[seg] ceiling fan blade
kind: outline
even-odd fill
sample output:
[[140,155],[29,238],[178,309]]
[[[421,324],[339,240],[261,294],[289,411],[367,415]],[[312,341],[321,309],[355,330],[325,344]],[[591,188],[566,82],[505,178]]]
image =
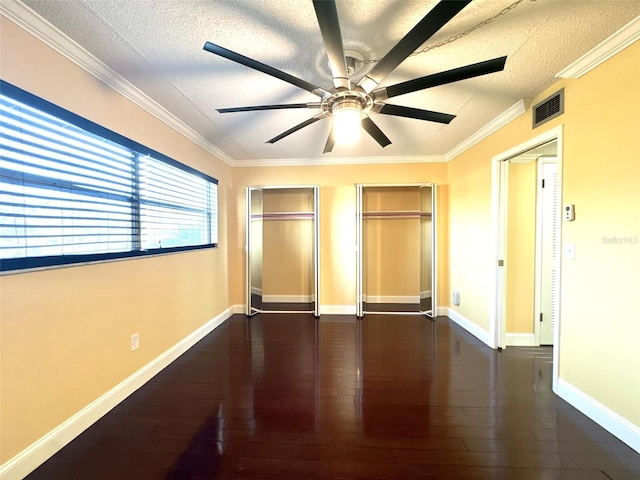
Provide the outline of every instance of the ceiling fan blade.
[[280,104],[256,106],[238,107],[215,109],[220,113],[244,112],[253,111],[273,110],[286,109],[299,109],[306,108],[310,109],[317,108],[321,108],[321,102],[315,102],[311,103]]
[[272,67],[217,45],[207,41],[204,45],[203,49],[209,52],[256,70],[279,79],[310,92],[315,95],[322,97],[330,93],[317,86]]
[[335,144],[334,128],[332,126],[328,137],[324,148],[323,153],[330,153],[332,150]]
[[323,112],[291,128],[277,136],[267,141],[266,143],[270,143],[272,144],[299,130],[320,120],[326,117],[328,115],[324,112]]
[[412,53],[458,13],[467,5],[472,2],[470,0],[442,0],[406,35],[359,81],[358,86],[362,88],[368,94],[401,63]]
[[456,117],[453,115],[437,112],[396,105],[384,104],[380,110],[377,113],[410,118],[448,124]]
[[371,119],[370,117],[366,116],[362,121],[362,128],[378,142],[381,147],[383,148],[392,143],[389,139],[379,128]]
[[437,86],[455,82],[504,70],[504,68],[507,56],[497,58],[477,63],[434,74],[426,76],[378,89],[372,92],[373,98],[377,101]]
[[327,54],[335,88],[343,88],[350,89],[350,85],[344,51],[336,4],[334,0],[314,0],[313,3]]

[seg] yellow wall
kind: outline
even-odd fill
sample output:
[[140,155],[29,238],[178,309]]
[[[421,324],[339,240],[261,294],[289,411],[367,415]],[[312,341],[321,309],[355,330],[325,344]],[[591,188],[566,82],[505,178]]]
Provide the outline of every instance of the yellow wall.
[[[87,73],[11,23],[0,17],[2,78],[7,81],[219,179],[220,231],[220,248],[161,256],[5,275],[0,276],[0,433],[0,464],[4,463],[230,306],[228,288],[227,249],[227,201],[231,187],[230,168],[159,120],[101,83]],[[140,349],[130,352],[130,334],[140,333]]]
[[[640,364],[640,323],[635,312],[640,268],[640,190],[637,183],[640,178],[638,112],[640,93],[637,82],[640,77],[640,42],[636,42],[581,78],[560,81],[533,100],[533,105],[564,86],[565,91],[565,114],[532,131],[530,110],[449,163],[449,236],[450,287],[461,290],[462,304],[454,310],[485,330],[489,330],[490,286],[494,271],[491,241],[491,158],[504,152],[552,128],[563,125],[563,202],[576,204],[576,221],[562,223],[563,244],[570,242],[576,244],[576,260],[562,260],[559,377],[635,425],[640,426],[640,369],[633,367]],[[606,238],[618,237],[624,243],[606,243]]]
[[[640,42],[637,42],[577,81],[567,82],[565,89],[565,124],[563,202],[576,204],[576,221],[563,223],[563,243],[574,243],[576,247],[576,260],[562,260],[561,313],[561,342],[560,376],[636,425],[640,426],[640,358],[640,323],[637,311],[637,297],[640,280],[640,128],[638,117],[640,94],[638,83],[640,76]],[[625,243],[606,243],[613,237]]]
[[[491,198],[491,175],[490,158],[501,151],[500,147],[496,150],[486,140],[449,162],[448,206],[449,248],[448,256],[449,268],[449,292],[460,291],[460,307],[453,307],[459,314],[471,320],[484,330],[489,330],[489,304],[491,273],[494,269],[490,246]],[[449,295],[443,305],[451,305]]]
[[[446,175],[447,165],[443,163],[424,163],[420,164],[386,164],[234,168],[233,173],[233,182],[235,189],[235,217],[239,227],[235,245],[230,245],[230,269],[236,273],[244,271],[244,193],[248,185],[311,185],[316,184],[320,186],[320,223],[321,267],[320,304],[331,306],[355,306],[356,300],[355,214],[356,210],[356,184],[423,183],[436,183],[445,185],[438,192],[438,212],[446,217]],[[230,278],[233,303],[244,304],[244,293],[242,287],[245,277],[238,274]],[[443,285],[446,280],[446,258],[438,265],[438,277]],[[446,218],[440,231],[439,245],[446,246]],[[440,294],[441,303],[445,298]]]
[[532,161],[528,163],[513,163],[509,164],[508,193],[507,207],[508,211],[508,219],[506,266],[506,333],[534,333],[535,254],[536,226],[536,162]]

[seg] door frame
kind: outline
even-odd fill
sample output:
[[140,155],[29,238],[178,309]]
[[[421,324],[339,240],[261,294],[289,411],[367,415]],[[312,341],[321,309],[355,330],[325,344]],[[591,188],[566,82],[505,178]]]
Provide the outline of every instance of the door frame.
[[[370,184],[356,184],[356,314],[357,318],[362,318],[366,313],[370,313],[380,315],[422,315],[435,320],[438,314],[437,297],[437,268],[438,264],[437,239],[437,223],[438,219],[437,206],[437,184],[434,182],[423,182],[419,183],[392,183]],[[396,187],[432,187],[432,224],[431,228],[432,236],[432,303],[431,316],[422,311],[410,312],[368,312],[364,310],[363,303],[364,293],[363,244],[364,240],[363,227],[363,192],[365,188],[393,188]]]
[[[246,284],[245,288],[246,292],[246,315],[251,316],[258,313],[271,313],[274,311],[260,310],[251,308],[251,269],[249,251],[251,236],[250,232],[251,228],[251,215],[250,194],[251,190],[283,190],[304,189],[313,191],[314,217],[314,252],[313,257],[314,279],[314,307],[312,313],[315,318],[320,318],[320,256],[321,252],[320,221],[320,185],[308,185],[294,184],[292,185],[250,185],[246,186],[245,207],[245,270]],[[277,311],[280,313],[307,313],[303,311]]]
[[[492,158],[491,209],[491,219],[492,259],[493,271],[491,275],[489,338],[491,347],[499,349],[506,348],[506,322],[504,316],[505,307],[506,271],[504,264],[506,252],[506,233],[507,221],[506,210],[508,167],[507,160],[543,144],[555,140],[557,141],[557,162],[558,174],[557,178],[558,192],[558,218],[562,218],[562,192],[563,126],[560,125],[509,149],[497,155]],[[554,331],[553,366],[553,390],[556,391],[559,368],[561,317],[560,311]],[[561,257],[562,258],[561,246],[562,228],[560,228],[557,235],[558,256],[557,261],[559,284],[562,285]],[[558,291],[558,305],[561,305],[561,291]]]

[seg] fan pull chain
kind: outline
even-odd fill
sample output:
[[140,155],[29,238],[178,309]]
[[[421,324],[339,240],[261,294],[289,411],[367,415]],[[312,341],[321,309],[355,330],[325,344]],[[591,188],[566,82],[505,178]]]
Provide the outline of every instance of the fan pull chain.
[[[516,8],[526,0],[517,0],[517,1],[505,8],[495,15],[462,32],[448,38],[435,44],[416,51],[409,56],[414,56],[425,53],[436,48],[438,48],[458,40],[479,29],[491,23],[498,18],[507,14]],[[366,60],[358,61],[358,63],[369,64],[377,63],[380,60],[374,59],[376,60]],[[535,1],[537,0],[530,0]]]

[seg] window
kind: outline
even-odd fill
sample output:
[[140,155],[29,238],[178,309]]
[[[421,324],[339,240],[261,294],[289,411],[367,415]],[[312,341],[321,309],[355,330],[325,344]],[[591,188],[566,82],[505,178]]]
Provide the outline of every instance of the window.
[[5,82],[0,81],[0,271],[152,254],[173,251],[217,246],[217,180],[41,99]]

